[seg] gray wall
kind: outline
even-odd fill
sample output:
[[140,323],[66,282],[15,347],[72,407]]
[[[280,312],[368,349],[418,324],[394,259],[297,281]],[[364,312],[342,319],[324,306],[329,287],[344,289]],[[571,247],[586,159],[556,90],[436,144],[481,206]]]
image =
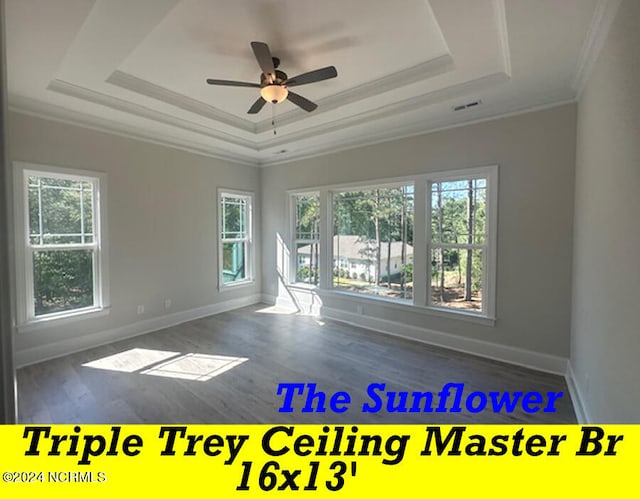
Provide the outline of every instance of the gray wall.
[[589,419],[604,423],[638,422],[640,413],[640,322],[635,310],[640,300],[640,222],[640,31],[637,24],[640,19],[640,1],[628,0],[621,4],[606,41],[579,102],[578,110],[576,179],[571,364]]
[[6,141],[6,113],[7,109],[5,41],[4,30],[4,2],[0,2],[0,424],[16,422],[16,383],[14,367],[13,348],[12,308],[10,270],[10,251],[9,240],[10,226],[11,172],[7,156]]
[[[289,240],[286,190],[347,182],[368,180],[494,164],[500,165],[498,232],[497,320],[494,327],[427,315],[378,305],[364,307],[365,315],[470,338],[566,358],[569,354],[572,224],[575,157],[576,105],[561,107],[395,141],[267,168],[262,171],[263,293],[276,296],[279,288],[275,267],[277,234]],[[325,306],[355,313],[357,304],[336,295],[322,298]]]
[[[18,114],[12,112],[9,116],[9,142],[11,159],[30,162],[105,172],[107,176],[108,239],[110,262],[110,292],[112,311],[107,317],[79,321],[64,327],[56,327],[40,332],[21,332],[16,336],[16,352],[19,360],[24,350],[36,348],[39,357],[61,353],[53,344],[60,343],[67,351],[75,345],[84,345],[80,339],[94,333],[122,328],[137,322],[253,295],[259,295],[261,287],[259,257],[257,263],[257,278],[254,286],[218,293],[217,261],[217,187],[224,187],[255,191],[259,206],[259,170],[252,168],[100,132]],[[137,304],[145,305],[145,315],[137,316]],[[172,300],[172,306],[167,312],[163,302],[168,298]],[[260,242],[259,226],[255,241]],[[259,242],[255,250],[259,256]]]

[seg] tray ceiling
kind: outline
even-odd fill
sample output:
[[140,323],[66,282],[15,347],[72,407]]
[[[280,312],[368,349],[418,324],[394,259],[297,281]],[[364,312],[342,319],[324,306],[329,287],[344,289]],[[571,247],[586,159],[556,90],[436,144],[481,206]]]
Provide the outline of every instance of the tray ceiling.
[[[385,0],[381,1],[241,0],[230,1],[188,0],[5,0],[9,105],[14,110],[110,131],[256,166],[280,162],[574,100],[591,50],[602,32],[612,2],[602,0]],[[267,104],[257,116],[246,112],[258,96],[258,89],[209,86],[206,77],[259,82],[260,70],[249,45],[252,40],[265,41],[281,62],[280,68],[290,76],[332,64],[339,70],[337,78],[295,88],[297,92],[320,105],[310,114],[286,101],[278,105]],[[481,104],[454,112],[455,107],[478,100]]]

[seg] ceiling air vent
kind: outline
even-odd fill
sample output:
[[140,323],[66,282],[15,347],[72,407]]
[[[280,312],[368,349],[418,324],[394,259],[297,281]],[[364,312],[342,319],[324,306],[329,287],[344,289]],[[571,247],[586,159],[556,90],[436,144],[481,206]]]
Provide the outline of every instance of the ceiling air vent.
[[465,104],[454,106],[453,109],[455,111],[460,111],[478,106],[478,105],[482,104],[482,101],[478,99],[478,100],[473,101]]

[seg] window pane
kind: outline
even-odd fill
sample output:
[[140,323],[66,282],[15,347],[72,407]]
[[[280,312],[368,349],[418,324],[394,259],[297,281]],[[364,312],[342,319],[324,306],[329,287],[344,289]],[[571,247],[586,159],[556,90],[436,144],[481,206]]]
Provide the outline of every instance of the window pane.
[[432,241],[436,243],[461,244],[484,244],[486,239],[486,179],[481,179],[432,183],[431,191],[431,225]]
[[94,305],[93,250],[69,250],[67,251],[35,251],[33,257],[34,283],[34,294],[35,316],[41,316],[53,313],[90,307]]
[[430,301],[432,305],[478,312],[483,310],[482,284],[484,263],[482,250],[450,249],[434,248],[431,253],[431,272]]
[[242,239],[246,238],[246,200],[242,198],[224,196],[221,205],[222,211],[222,239]]
[[296,281],[318,285],[319,279],[319,243],[315,242],[311,243],[296,243]]
[[319,239],[320,215],[319,196],[315,194],[309,195],[299,195],[295,196],[296,210],[296,218],[295,222],[296,230],[296,239],[308,239],[315,240]]
[[246,279],[245,244],[244,242],[234,242],[232,243],[223,243],[223,283],[239,281]]
[[[91,183],[72,180],[41,176],[29,176],[29,228],[30,240],[32,244],[74,244],[93,241],[93,191]],[[87,241],[87,234],[91,241]]]
[[398,299],[412,299],[413,281],[413,226],[414,214],[413,184],[398,187],[371,189],[338,193],[334,197],[334,211],[333,266],[334,288]]

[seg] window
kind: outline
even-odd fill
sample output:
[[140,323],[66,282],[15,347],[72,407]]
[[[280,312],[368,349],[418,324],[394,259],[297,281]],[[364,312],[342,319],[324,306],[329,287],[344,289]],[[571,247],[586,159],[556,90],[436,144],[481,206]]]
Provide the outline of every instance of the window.
[[368,295],[375,295],[393,299],[410,301],[413,297],[413,262],[414,204],[414,188],[413,183],[393,186],[385,186],[334,193],[333,200],[334,231],[333,240],[333,288]]
[[495,255],[495,230],[493,220],[495,200],[490,198],[496,173],[494,169],[478,169],[471,173],[450,174],[446,177],[440,176],[429,181],[429,232],[428,239],[430,267],[428,305],[444,309],[455,310],[487,316],[493,316],[493,306]]
[[293,192],[290,197],[291,248],[283,247],[281,268],[290,269],[290,282],[302,282],[317,286],[313,293],[340,293],[346,301],[355,302],[354,312],[361,313],[363,301],[375,299],[377,304],[403,311],[411,310],[429,315],[453,318],[492,326],[495,321],[497,211],[498,166],[423,174],[379,181],[374,185],[356,183],[312,188],[314,192]]
[[252,195],[247,193],[229,192],[220,192],[220,242],[219,246],[220,262],[220,282],[222,288],[252,281],[251,248],[252,239],[251,228]]
[[294,237],[293,246],[295,250],[295,282],[306,283],[316,286],[319,282],[320,260],[319,248],[320,244],[320,202],[318,193],[309,193],[292,195],[293,220],[294,225],[293,229]]
[[22,183],[22,188],[17,190],[17,198],[24,196],[24,200],[18,206],[24,207],[24,214],[17,210],[18,219],[16,225],[18,245],[25,245],[18,259],[19,295],[25,298],[19,301],[20,324],[71,316],[104,309],[106,305],[106,257],[103,247],[102,234],[105,226],[101,218],[104,183],[98,175],[46,167],[32,169],[35,165],[17,164],[19,171],[17,177]]

